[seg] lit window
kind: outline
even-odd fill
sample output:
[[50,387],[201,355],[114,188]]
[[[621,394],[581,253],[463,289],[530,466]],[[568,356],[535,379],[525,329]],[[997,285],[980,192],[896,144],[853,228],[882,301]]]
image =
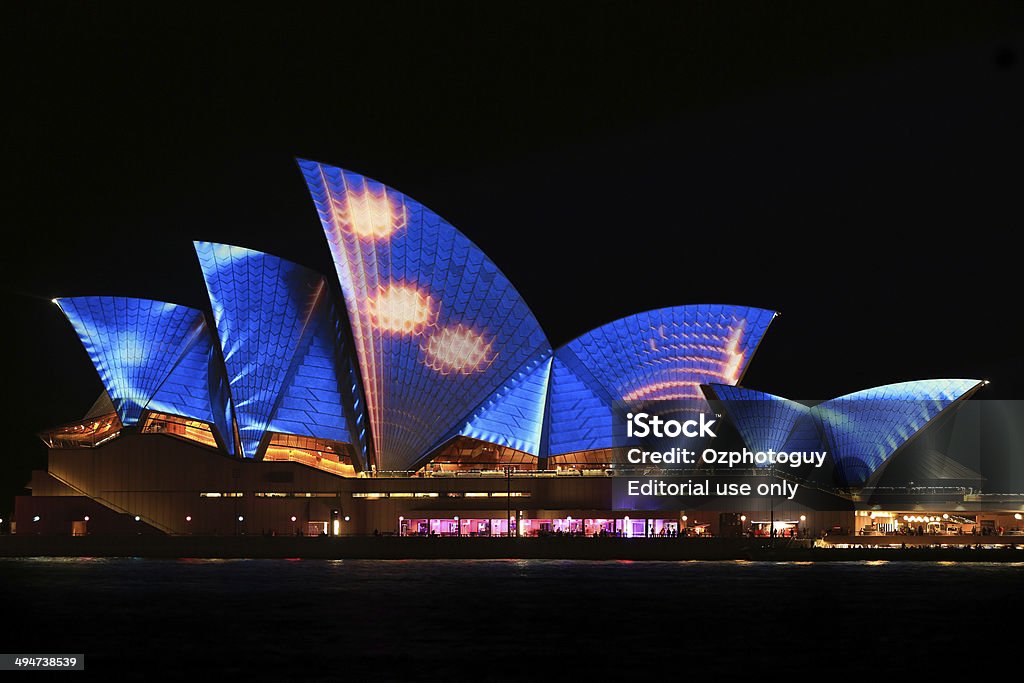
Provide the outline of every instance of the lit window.
[[217,443],[213,435],[211,426],[206,422],[163,413],[151,412],[146,417],[141,429],[142,433],[150,433],[163,434],[199,443],[217,449]]
[[116,437],[120,434],[121,424],[116,414],[112,414],[100,420],[60,427],[39,434],[43,441],[51,448],[83,448],[99,446]]
[[320,439],[283,434],[273,434],[264,459],[266,461],[287,461],[294,462],[342,476],[348,477],[356,475],[348,450],[348,445]]

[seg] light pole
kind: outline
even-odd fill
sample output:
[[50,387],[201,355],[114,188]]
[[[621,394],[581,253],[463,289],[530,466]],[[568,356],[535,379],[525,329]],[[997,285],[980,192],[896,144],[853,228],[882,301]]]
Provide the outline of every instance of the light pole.
[[[511,474],[513,470],[512,466],[506,465],[504,468],[506,476],[507,486],[506,496],[507,510],[506,518],[511,519]],[[513,531],[512,526],[510,521],[508,531],[508,536],[512,538]],[[519,532],[517,528],[515,532]]]

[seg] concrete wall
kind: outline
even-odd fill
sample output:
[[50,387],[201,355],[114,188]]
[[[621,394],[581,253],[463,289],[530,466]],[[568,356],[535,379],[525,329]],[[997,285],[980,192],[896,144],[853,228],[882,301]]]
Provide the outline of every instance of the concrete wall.
[[136,522],[133,516],[117,513],[85,496],[34,496],[18,498],[15,518],[17,535],[72,535],[75,522],[79,523],[78,530],[86,534],[115,536],[160,534],[159,530],[144,522]]
[[[517,517],[541,519],[571,516],[576,519],[598,518],[669,519],[708,524],[708,531],[718,536],[720,516],[723,512],[747,515],[747,523],[771,520],[773,504],[767,499],[754,497],[698,499],[664,498],[657,501],[664,509],[614,509],[616,478],[601,476],[514,476],[510,488],[522,497],[469,497],[471,493],[505,493],[509,483],[504,477],[343,478],[296,463],[242,461],[225,456],[213,449],[165,435],[128,432],[96,449],[52,450],[49,455],[49,471],[33,473],[31,498],[18,498],[15,518],[19,533],[70,533],[71,523],[87,514],[80,501],[92,499],[89,510],[106,509],[122,520],[141,516],[141,523],[170,534],[241,535],[309,533],[311,522],[327,523],[330,531],[336,517],[342,536],[397,533],[400,518],[504,519],[508,506]],[[852,501],[810,490],[791,499],[774,499],[775,520],[801,521],[801,528],[814,535],[837,526],[849,531],[856,526]],[[204,497],[202,493],[242,493],[240,497]],[[411,494],[407,497],[368,498],[368,494]],[[33,516],[45,512],[46,525],[30,522]],[[1000,525],[1013,528],[1011,516],[1001,515]],[[101,533],[102,526],[90,524],[90,533]],[[259,496],[270,493],[290,494],[286,497]],[[60,498],[77,499],[76,503],[61,503]]]
[[[96,449],[50,450],[48,473],[33,473],[33,495],[90,497],[118,513],[141,516],[143,522],[171,534],[263,534],[295,535],[296,529],[306,533],[308,522],[329,522],[338,517],[342,535],[397,531],[399,516],[460,516],[504,517],[508,498],[466,498],[465,493],[505,493],[509,483],[502,477],[451,477],[387,479],[342,478],[296,463],[242,461],[225,456],[212,449],[164,435],[127,433]],[[511,499],[513,511],[537,508],[564,508],[605,511],[611,504],[611,479],[603,477],[512,478],[512,490],[527,495]],[[432,497],[367,499],[352,494],[393,493],[438,494]],[[258,493],[315,494],[311,497],[259,497]],[[21,521],[30,506],[20,498],[15,518]],[[204,497],[203,493],[243,493],[241,497]]]

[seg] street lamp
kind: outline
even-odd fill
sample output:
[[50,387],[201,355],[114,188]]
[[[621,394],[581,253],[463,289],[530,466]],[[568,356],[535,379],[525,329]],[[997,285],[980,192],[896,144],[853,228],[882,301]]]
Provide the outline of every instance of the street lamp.
[[[511,474],[514,468],[512,466],[506,465],[504,469],[506,477],[507,491],[506,489],[507,517],[511,518]],[[508,532],[510,538],[513,534],[512,526],[510,524]],[[518,528],[516,532],[518,535]]]
[[404,520],[404,516],[400,516],[399,519],[399,537],[403,536],[403,533],[402,528]]
[[455,515],[454,519],[456,524],[456,531],[457,537],[461,537],[461,526],[460,517]]

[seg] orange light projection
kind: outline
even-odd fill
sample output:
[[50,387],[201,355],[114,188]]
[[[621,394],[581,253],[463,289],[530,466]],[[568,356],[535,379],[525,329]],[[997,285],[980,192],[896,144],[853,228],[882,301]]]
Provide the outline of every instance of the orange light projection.
[[699,388],[699,382],[692,380],[669,380],[671,381],[652,382],[628,393],[623,396],[623,401],[632,401],[650,399],[673,400],[695,399],[702,398]]
[[497,353],[492,354],[493,341],[486,341],[483,336],[460,324],[453,327],[446,327],[433,334],[428,340],[427,345],[424,349],[427,357],[425,362],[428,367],[444,375],[453,373],[470,374],[487,368],[497,356]]
[[740,344],[743,331],[742,325],[735,329],[725,350],[726,360],[723,372],[725,383],[734,384],[738,382],[741,367],[744,359],[744,355],[740,348]]
[[405,335],[422,333],[425,328],[434,324],[438,314],[438,307],[433,297],[411,285],[391,284],[380,289],[377,295],[367,301],[367,312],[374,327],[381,330]]
[[[622,398],[626,401],[648,400],[652,399],[673,400],[704,399],[699,385],[711,379],[719,383],[735,385],[739,380],[744,358],[741,344],[744,327],[741,323],[739,327],[731,328],[727,343],[724,349],[718,346],[697,343],[684,345],[699,349],[715,350],[722,358],[694,355],[662,357],[659,362],[681,363],[703,363],[708,365],[697,370],[690,368],[675,368],[664,374],[673,375],[682,375],[684,379],[669,379],[665,378],[650,382],[624,394]],[[653,338],[649,342],[652,351],[658,351],[658,346]],[[695,379],[694,374],[700,375]]]
[[360,190],[349,189],[346,193],[346,210],[342,216],[343,222],[358,237],[371,240],[386,240],[395,232],[406,225],[407,215],[404,203],[392,201],[385,189],[381,194],[376,194],[367,187]]

